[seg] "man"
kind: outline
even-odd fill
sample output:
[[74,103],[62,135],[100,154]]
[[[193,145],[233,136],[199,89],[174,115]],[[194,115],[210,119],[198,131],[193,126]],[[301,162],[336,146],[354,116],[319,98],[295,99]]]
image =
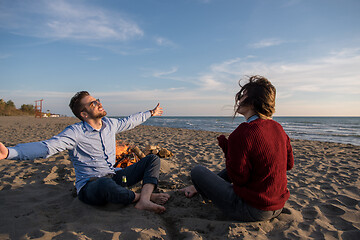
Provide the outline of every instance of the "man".
[[[75,116],[79,118],[81,122],[69,126],[59,134],[45,141],[20,144],[14,147],[6,148],[0,141],[0,160],[5,158],[9,159],[22,160],[40,158],[46,158],[55,154],[61,151],[68,150],[75,170],[76,178],[76,186],[79,199],[85,203],[93,205],[102,205],[108,202],[124,204],[136,203],[135,208],[149,210],[157,213],[161,213],[165,211],[164,203],[168,200],[170,196],[164,193],[152,193],[158,183],[160,167],[160,159],[155,155],[150,155],[142,159],[138,162],[124,169],[117,170],[113,167],[115,162],[116,154],[116,134],[123,131],[131,129],[144,122],[152,116],[161,116],[163,111],[159,104],[152,110],[138,113],[122,119],[107,118],[106,113],[99,99],[95,99],[86,91],[82,91],[75,94],[71,100],[69,105]],[[140,193],[136,193],[121,185],[123,176],[126,176],[128,186],[133,185],[142,180],[144,182]]]

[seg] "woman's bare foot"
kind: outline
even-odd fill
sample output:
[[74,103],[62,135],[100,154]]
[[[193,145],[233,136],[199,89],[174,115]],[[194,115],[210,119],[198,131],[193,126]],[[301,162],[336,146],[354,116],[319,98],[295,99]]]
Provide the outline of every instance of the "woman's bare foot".
[[178,191],[183,192],[184,192],[185,196],[189,198],[193,197],[197,192],[196,187],[195,189],[194,185],[190,185],[190,186],[183,188]]
[[139,200],[135,206],[135,208],[142,210],[146,210],[151,211],[157,213],[163,213],[166,209],[165,207],[161,206],[150,201],[144,201],[140,200],[140,202]]
[[163,193],[152,193],[150,199],[153,202],[157,204],[163,205],[164,204],[169,200],[170,196],[169,194]]

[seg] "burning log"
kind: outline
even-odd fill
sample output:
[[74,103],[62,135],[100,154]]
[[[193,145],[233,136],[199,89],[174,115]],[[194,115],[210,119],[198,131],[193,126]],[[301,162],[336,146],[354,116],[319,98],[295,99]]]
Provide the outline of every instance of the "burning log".
[[145,157],[146,155],[136,146],[135,146],[131,148],[131,151],[135,153],[140,159]]
[[162,158],[168,158],[173,156],[173,153],[166,149],[167,148],[158,147],[160,146],[150,145],[146,146],[145,150],[145,154],[136,146],[125,143],[124,141],[118,140],[116,143],[116,162],[114,166],[116,168],[125,168],[139,161],[140,159],[145,157],[146,155],[153,154],[157,155]]
[[125,168],[137,162],[142,158],[145,157],[145,154],[141,152],[141,150],[136,146],[131,146],[127,144],[120,140],[116,142],[116,162],[114,166],[116,168]]

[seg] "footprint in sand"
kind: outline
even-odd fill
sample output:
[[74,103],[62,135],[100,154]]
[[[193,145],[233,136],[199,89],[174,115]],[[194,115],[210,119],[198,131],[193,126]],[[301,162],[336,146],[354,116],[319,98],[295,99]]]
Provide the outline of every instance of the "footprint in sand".
[[338,195],[336,198],[342,203],[347,206],[357,206],[355,205],[359,204],[359,200],[343,195]]
[[317,207],[307,207],[305,208],[304,208],[301,212],[303,216],[303,218],[308,219],[315,219],[319,217],[321,213],[319,208]]
[[323,204],[319,206],[321,210],[321,212],[322,212],[326,215],[333,216],[337,216],[342,215],[346,212],[344,210],[333,204]]

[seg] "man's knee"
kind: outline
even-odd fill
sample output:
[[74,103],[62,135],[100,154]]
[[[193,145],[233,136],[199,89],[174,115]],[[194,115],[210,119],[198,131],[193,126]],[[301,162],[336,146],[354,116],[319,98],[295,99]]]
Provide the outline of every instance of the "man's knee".
[[145,157],[145,158],[148,164],[154,165],[158,166],[156,165],[160,165],[160,160],[159,156],[152,154],[149,155]]

